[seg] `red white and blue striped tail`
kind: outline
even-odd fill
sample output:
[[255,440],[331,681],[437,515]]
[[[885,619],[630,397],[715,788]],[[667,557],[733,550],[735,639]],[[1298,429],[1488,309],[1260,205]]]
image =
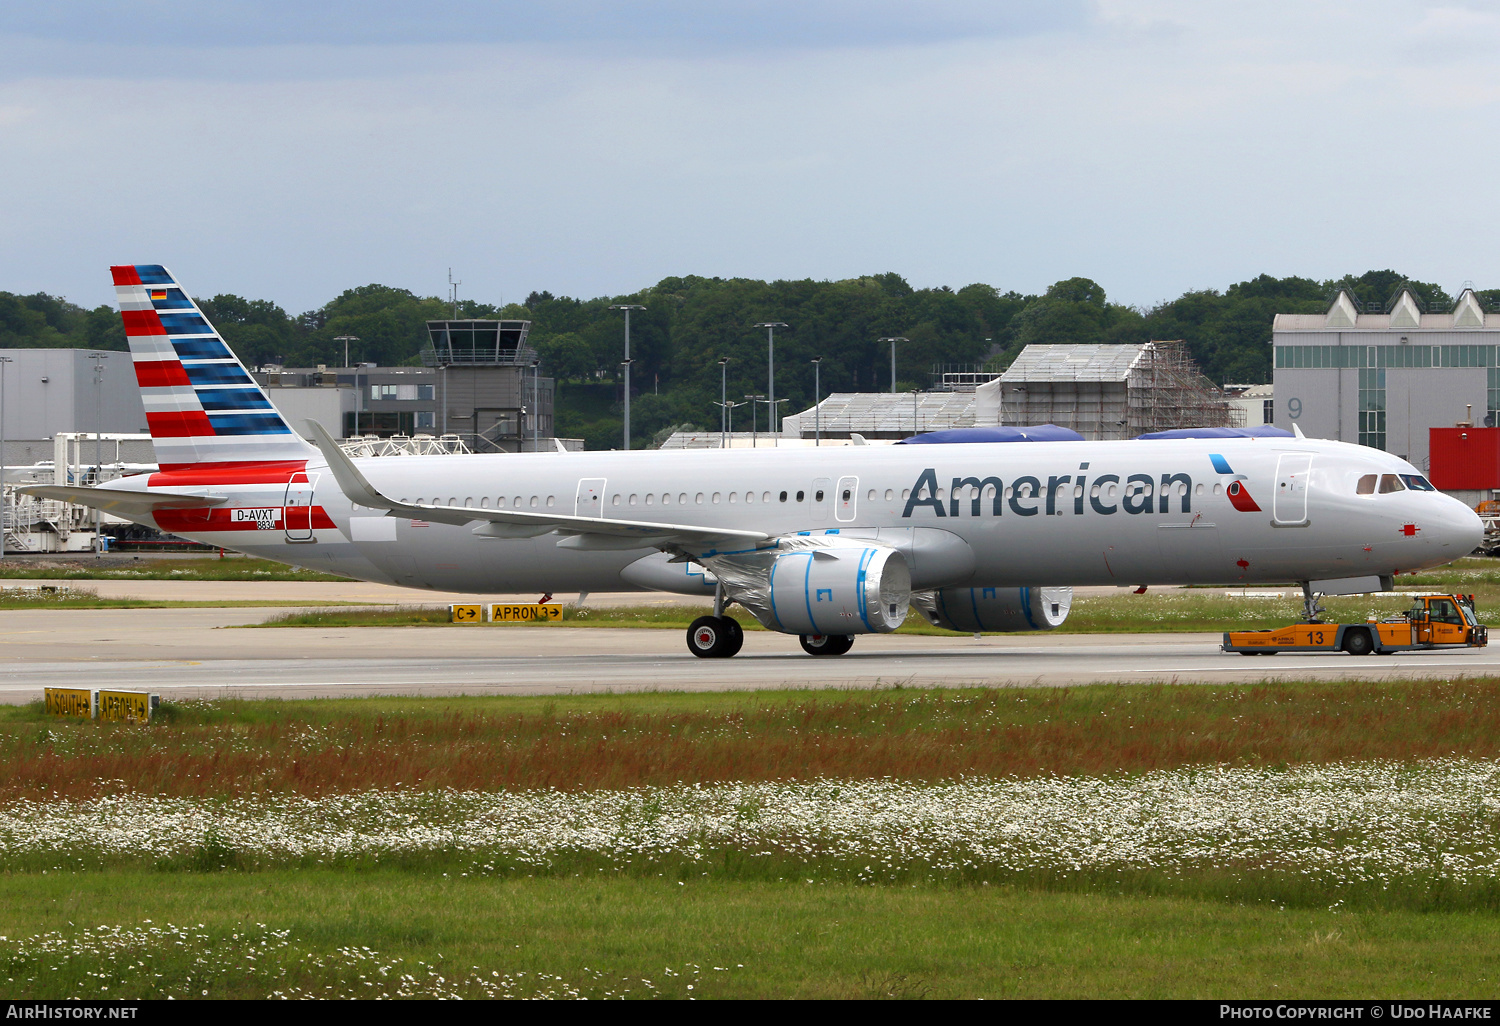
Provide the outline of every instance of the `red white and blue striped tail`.
[[201,468],[305,461],[317,452],[288,425],[190,297],[165,268],[159,265],[123,265],[110,268],[158,462],[165,473]]

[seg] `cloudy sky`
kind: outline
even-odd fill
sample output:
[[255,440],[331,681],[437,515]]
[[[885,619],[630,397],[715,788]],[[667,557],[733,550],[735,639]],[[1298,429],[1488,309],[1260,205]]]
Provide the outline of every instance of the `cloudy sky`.
[[830,279],[894,270],[918,286],[980,282],[1029,293],[1076,274],[1097,279],[1114,300],[1141,305],[1263,273],[1326,277],[1388,266],[1445,285],[1500,286],[1491,215],[1500,149],[1500,3],[1396,0],[1183,0],[750,0],[712,5],[690,0],[425,0],[224,0],[211,4],[172,0],[0,5],[0,290],[62,294],[86,306],[109,301],[108,263],[165,262],[195,291],[273,299],[294,312],[317,307],[345,288],[374,281],[441,295],[450,265],[468,297],[513,302],[535,288],[582,296],[627,293],[671,274]]

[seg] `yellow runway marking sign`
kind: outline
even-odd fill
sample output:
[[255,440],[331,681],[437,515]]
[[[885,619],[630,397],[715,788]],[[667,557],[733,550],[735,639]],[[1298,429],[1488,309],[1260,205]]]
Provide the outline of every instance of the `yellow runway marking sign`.
[[93,695],[91,690],[47,687],[44,691],[45,711],[51,715],[84,718],[93,718]]
[[562,617],[562,605],[553,603],[503,604],[496,603],[490,606],[490,622],[495,623],[529,623],[559,621]]
[[484,608],[482,604],[450,604],[450,622],[456,624],[475,624],[483,622]]

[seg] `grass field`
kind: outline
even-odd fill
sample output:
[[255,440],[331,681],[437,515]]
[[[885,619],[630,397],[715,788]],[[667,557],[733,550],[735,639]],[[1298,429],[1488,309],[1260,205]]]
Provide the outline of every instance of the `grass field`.
[[123,872],[0,876],[0,918],[11,939],[0,943],[0,984],[11,997],[255,997],[280,992],[335,996],[402,994],[701,998],[1186,997],[1492,997],[1500,972],[1494,945],[1495,920],[1490,914],[1381,912],[1263,907],[1182,898],[1057,893],[992,886],[860,887],[789,882],[724,885],[687,880],[546,878],[494,879],[385,870],[355,874],[317,868],[272,874]]
[[1491,996],[1500,888],[1500,679],[1433,682],[790,692],[167,703],[152,727],[48,719],[35,704],[0,711],[0,980],[13,996],[651,996],[897,996]]
[[[56,591],[0,586],[0,611],[11,610],[42,609],[66,610],[112,608],[205,608],[268,607],[282,606],[304,608],[310,604],[306,601],[273,599],[269,600],[235,599],[186,600],[119,598],[100,598],[93,589],[68,584]],[[318,604],[336,607],[359,604],[339,601]]]
[[31,558],[13,558],[0,564],[0,580],[79,580],[282,581],[312,581],[335,582],[347,579],[276,562],[229,553],[224,559],[217,556],[166,558],[112,556],[103,559]]

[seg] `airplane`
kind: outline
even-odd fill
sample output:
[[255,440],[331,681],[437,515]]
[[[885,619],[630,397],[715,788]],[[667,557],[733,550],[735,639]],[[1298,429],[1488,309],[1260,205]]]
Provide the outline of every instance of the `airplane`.
[[470,593],[650,590],[713,597],[713,613],[695,619],[686,636],[692,655],[719,659],[739,652],[744,629],[725,609],[736,604],[770,631],[797,636],[809,655],[842,655],[859,635],[892,632],[917,608],[934,625],[964,633],[1050,629],[1064,622],[1074,586],[1301,583],[1310,617],[1320,592],[1390,590],[1392,576],[1449,562],[1472,551],[1483,537],[1480,519],[1466,505],[1436,490],[1412,464],[1380,450],[1278,431],[1186,430],[1128,440],[1091,441],[1057,427],[974,429],[1003,441],[947,441],[952,433],[918,436],[905,444],[822,448],[447,455],[350,458],[319,423],[306,421],[312,445],[282,417],[174,276],[159,264],[117,265],[111,271],[160,469],[91,487],[27,486],[24,492],[86,505],[205,544],[354,578],[421,589]]

